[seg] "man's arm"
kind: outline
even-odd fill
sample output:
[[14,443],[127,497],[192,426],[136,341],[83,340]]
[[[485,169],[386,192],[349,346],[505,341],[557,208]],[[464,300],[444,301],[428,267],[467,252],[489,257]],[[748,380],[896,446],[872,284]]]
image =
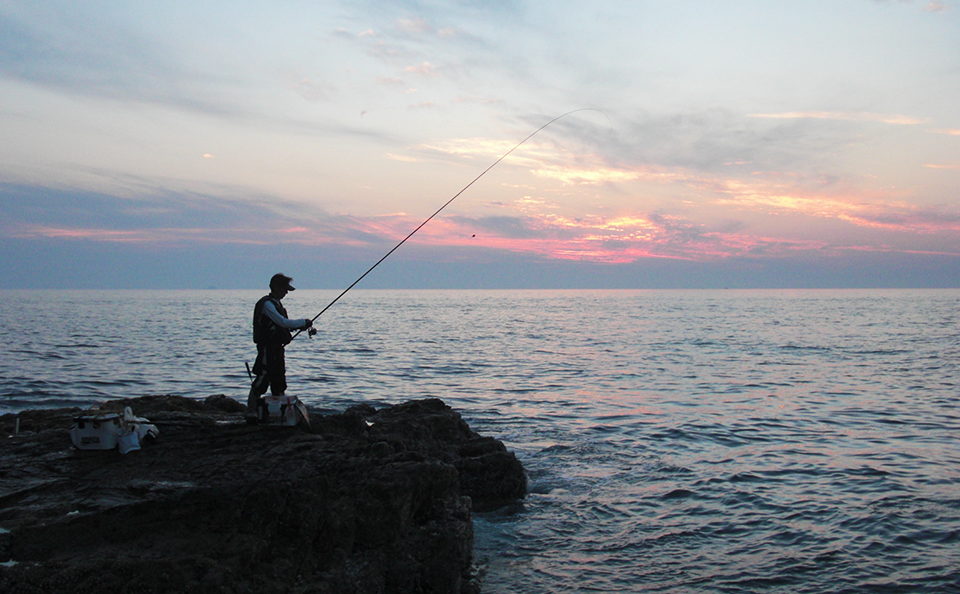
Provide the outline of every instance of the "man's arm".
[[273,302],[268,299],[264,304],[263,311],[274,323],[281,327],[288,329],[303,329],[308,328],[311,324],[310,320],[306,319],[289,319],[281,315],[277,310]]

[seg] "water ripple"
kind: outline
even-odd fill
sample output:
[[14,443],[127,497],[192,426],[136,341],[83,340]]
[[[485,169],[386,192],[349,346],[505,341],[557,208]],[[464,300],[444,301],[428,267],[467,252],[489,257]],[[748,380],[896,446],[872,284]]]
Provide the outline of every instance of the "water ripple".
[[[287,349],[290,391],[323,410],[339,410],[361,402],[382,404],[435,395],[460,410],[472,427],[505,441],[528,469],[530,494],[522,503],[476,517],[476,559],[485,566],[484,592],[580,592],[817,593],[960,591],[960,397],[956,391],[960,337],[960,291],[605,291],[559,292],[355,291],[319,319],[320,339],[298,340]],[[244,401],[248,383],[244,362],[253,362],[248,315],[260,292],[9,292],[1,302],[0,405],[12,411],[32,406],[70,406],[147,393],[178,393],[197,398],[222,392]],[[299,317],[337,293],[298,291],[284,302]],[[19,312],[23,307],[39,315],[28,328]],[[110,311],[117,325],[98,324],[101,311]],[[56,325],[58,333],[36,333],[31,329]]]

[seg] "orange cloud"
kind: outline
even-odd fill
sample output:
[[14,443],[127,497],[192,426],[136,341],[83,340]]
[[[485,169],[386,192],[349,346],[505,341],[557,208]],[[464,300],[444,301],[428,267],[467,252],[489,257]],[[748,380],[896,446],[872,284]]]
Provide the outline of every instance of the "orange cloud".
[[569,166],[554,165],[541,167],[533,170],[532,173],[540,177],[555,179],[565,184],[598,185],[606,183],[619,183],[639,180],[650,181],[662,181],[675,179],[674,175],[663,173],[652,173],[644,169],[616,169],[599,166],[588,168]]
[[401,155],[397,155],[392,153],[386,153],[385,155],[387,159],[403,162],[419,162],[419,159],[413,157]]
[[925,233],[960,230],[960,215],[936,209],[922,207],[900,200],[891,201],[863,195],[845,195],[835,196],[812,194],[774,184],[744,182],[737,180],[728,180],[717,187],[726,197],[715,200],[715,204],[758,210],[774,214],[797,213],[813,217],[838,219],[858,226],[902,232]]

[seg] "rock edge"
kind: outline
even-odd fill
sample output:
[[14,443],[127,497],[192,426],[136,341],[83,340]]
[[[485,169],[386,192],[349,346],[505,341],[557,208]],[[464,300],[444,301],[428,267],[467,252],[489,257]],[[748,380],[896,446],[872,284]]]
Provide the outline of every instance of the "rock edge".
[[0,588],[5,594],[124,591],[149,592],[368,593],[477,593],[480,585],[472,561],[473,538],[472,511],[491,510],[524,498],[527,482],[520,462],[500,441],[474,433],[458,413],[438,399],[417,400],[377,410],[369,405],[354,406],[341,414],[311,415],[311,429],[245,425],[242,404],[221,395],[200,401],[171,395],[108,401],[99,410],[122,410],[126,405],[161,428],[160,438],[131,453],[77,450],[70,444],[69,429],[81,409],[32,410],[19,413],[19,434],[14,435],[15,415],[0,416],[0,485]]

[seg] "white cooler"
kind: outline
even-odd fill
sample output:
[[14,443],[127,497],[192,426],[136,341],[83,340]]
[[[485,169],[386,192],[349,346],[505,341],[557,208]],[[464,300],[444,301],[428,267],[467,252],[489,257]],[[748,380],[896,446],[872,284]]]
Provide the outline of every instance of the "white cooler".
[[118,444],[118,438],[123,420],[119,414],[111,413],[112,414],[84,415],[75,418],[73,427],[71,431],[71,440],[78,449],[89,450],[107,450],[116,448]]

